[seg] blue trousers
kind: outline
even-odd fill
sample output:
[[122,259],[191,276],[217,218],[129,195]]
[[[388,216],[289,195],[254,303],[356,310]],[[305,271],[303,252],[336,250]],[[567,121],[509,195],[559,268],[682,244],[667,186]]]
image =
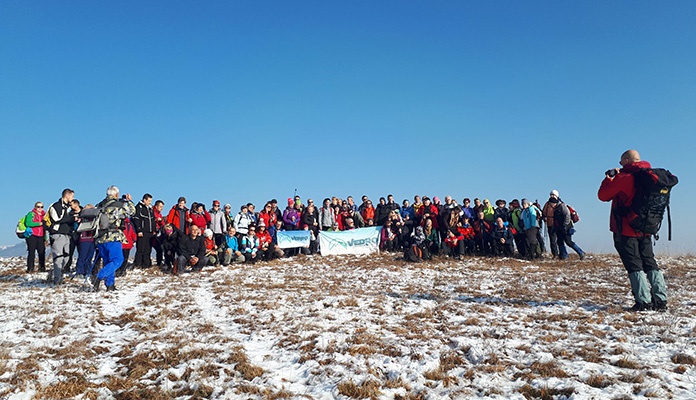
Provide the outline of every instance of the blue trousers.
[[104,263],[104,265],[97,275],[97,279],[104,280],[106,287],[115,285],[115,270],[120,267],[123,261],[122,243],[117,241],[115,242],[110,242],[99,244],[97,246]]
[[85,275],[89,274],[91,269],[94,258],[95,252],[95,245],[93,241],[86,241],[84,242],[80,242],[78,246],[78,251],[79,255],[78,257],[76,273],[80,275]]

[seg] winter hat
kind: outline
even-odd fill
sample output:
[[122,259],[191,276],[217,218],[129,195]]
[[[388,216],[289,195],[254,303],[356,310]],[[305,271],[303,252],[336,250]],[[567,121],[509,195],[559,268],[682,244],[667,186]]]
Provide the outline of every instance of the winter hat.
[[435,204],[439,204],[440,202],[440,201],[439,197],[435,196],[434,198],[433,196],[433,201]]
[[212,238],[213,236],[213,231],[210,229],[205,229],[204,234],[205,237],[208,238]]
[[294,205],[294,201],[293,198],[288,198],[287,200],[288,206],[292,206]]
[[259,222],[258,220],[257,226],[258,228],[263,227],[265,227],[266,226],[264,221],[262,221],[264,220],[259,218]]
[[523,206],[528,205],[530,205],[531,204],[528,199],[524,198],[522,200],[522,204]]
[[554,196],[559,197],[559,193],[558,191],[554,189],[554,191],[553,189],[550,193],[550,196]]
[[214,200],[213,202],[213,206],[219,206],[220,204],[221,203],[217,200]]

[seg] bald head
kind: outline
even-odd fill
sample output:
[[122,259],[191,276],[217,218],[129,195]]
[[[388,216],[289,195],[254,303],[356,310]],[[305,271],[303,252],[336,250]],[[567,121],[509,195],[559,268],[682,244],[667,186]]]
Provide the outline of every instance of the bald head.
[[637,150],[635,150],[631,149],[626,151],[622,154],[620,163],[622,166],[636,162],[640,161],[640,156]]

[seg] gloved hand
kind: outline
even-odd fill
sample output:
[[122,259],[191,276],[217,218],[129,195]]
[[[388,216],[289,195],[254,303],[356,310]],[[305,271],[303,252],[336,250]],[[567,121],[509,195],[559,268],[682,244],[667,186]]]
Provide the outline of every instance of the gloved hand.
[[572,235],[571,236],[575,234],[575,229],[571,227],[568,231],[568,235]]

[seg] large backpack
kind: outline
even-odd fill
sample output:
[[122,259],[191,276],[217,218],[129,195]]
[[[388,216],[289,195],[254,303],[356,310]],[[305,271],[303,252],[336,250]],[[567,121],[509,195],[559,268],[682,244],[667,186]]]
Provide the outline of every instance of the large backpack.
[[569,211],[571,220],[574,223],[576,223],[580,221],[580,219],[579,215],[575,209],[571,206],[566,203],[566,205]]
[[678,178],[669,171],[661,168],[643,168],[637,172],[633,173],[636,191],[633,201],[630,208],[637,216],[629,222],[630,226],[637,231],[647,234],[654,235],[656,240],[660,238],[657,234],[660,229],[664,214],[666,208],[667,211],[669,228],[669,233],[668,240],[671,240],[671,218],[669,205],[671,190],[678,182]]
[[422,248],[415,244],[411,244],[405,252],[404,257],[406,261],[413,262],[419,262],[423,260],[423,252]]
[[25,214],[18,222],[16,229],[16,233],[17,237],[21,239],[25,239],[26,237],[31,236],[31,230],[27,229],[26,224],[26,216]]
[[105,210],[109,207],[114,207],[118,208],[123,206],[123,202],[116,200],[112,200],[93,208],[85,208],[80,213],[81,222],[78,225],[76,231],[79,233],[89,231],[94,231],[94,237],[99,237],[108,232],[113,232],[120,229],[120,220],[116,218]]
[[85,232],[92,231],[96,232],[99,228],[99,218],[102,211],[98,208],[85,208],[81,210],[79,215],[80,221],[77,227],[76,231],[79,233]]

